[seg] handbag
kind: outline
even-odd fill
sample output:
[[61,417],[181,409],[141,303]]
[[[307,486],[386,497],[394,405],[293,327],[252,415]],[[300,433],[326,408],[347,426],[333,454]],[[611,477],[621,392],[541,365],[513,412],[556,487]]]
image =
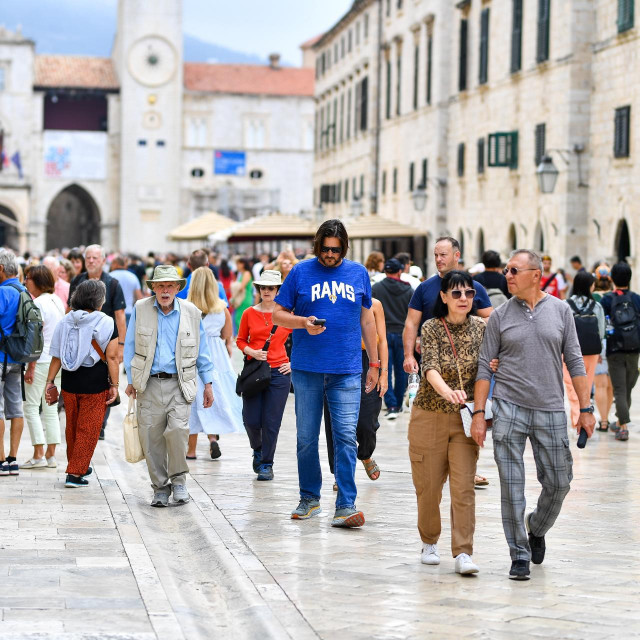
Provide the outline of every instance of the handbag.
[[[465,434],[467,437],[471,437],[471,424],[473,416],[474,406],[475,406],[474,402],[467,402],[460,408],[460,413]],[[451,334],[443,317],[441,319],[451,345],[458,375],[460,390],[464,390],[461,374],[459,367],[457,353]],[[492,414],[491,401],[487,400],[485,407],[485,419],[489,426],[492,422]]]
[[[251,397],[257,395],[269,386],[271,381],[271,368],[267,361],[253,359],[249,360],[245,354],[243,368],[237,379],[236,386],[236,392],[238,396]],[[278,326],[273,325],[269,337],[261,350],[268,351],[271,339]]]
[[124,419],[123,428],[125,458],[128,463],[137,463],[145,458],[143,450],[140,442],[137,415],[136,405],[133,397],[129,397],[128,409]]
[[[98,354],[101,360],[107,365],[107,362],[105,354],[95,339],[92,339],[91,344]],[[118,406],[121,402],[120,397],[118,392],[116,398],[112,404],[108,406],[113,407]],[[107,377],[110,387],[112,384],[109,374],[107,372]]]

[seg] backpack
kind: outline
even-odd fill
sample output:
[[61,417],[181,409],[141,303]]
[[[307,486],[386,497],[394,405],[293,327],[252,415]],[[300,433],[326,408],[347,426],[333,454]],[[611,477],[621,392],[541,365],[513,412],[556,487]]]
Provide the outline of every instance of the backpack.
[[602,347],[599,331],[598,320],[594,310],[596,302],[593,300],[580,311],[573,300],[569,299],[567,302],[573,312],[576,331],[582,354],[585,355],[597,355],[601,353]]
[[507,302],[508,298],[500,288],[490,288],[486,290],[492,305],[494,309]]
[[10,283],[5,286],[10,286],[18,291],[20,295],[14,330],[10,335],[5,335],[0,327],[0,349],[5,353],[2,377],[3,381],[5,379],[8,360],[7,356],[11,357],[14,362],[22,364],[37,361],[41,355],[44,347],[43,328],[43,321],[41,312],[27,291],[21,289],[16,283]]
[[609,348],[611,352],[619,351],[626,352],[635,352],[640,351],[640,326],[638,313],[634,305],[629,292],[619,295],[614,294],[611,304],[610,317],[614,330],[613,335],[608,338]]

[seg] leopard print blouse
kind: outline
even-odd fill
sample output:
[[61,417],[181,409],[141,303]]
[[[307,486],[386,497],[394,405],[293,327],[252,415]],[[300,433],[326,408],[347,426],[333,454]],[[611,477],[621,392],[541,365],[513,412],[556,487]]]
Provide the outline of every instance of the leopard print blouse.
[[[420,386],[414,403],[423,410],[444,413],[457,413],[460,409],[460,405],[449,403],[436,392],[426,377],[427,371],[432,369],[438,372],[451,389],[459,389],[460,385],[455,361],[451,344],[441,320],[434,318],[424,322],[421,334],[421,347],[422,353]],[[469,402],[473,400],[473,392],[478,366],[478,357],[486,326],[484,321],[475,316],[469,316],[462,325],[447,324],[455,346],[464,388]]]

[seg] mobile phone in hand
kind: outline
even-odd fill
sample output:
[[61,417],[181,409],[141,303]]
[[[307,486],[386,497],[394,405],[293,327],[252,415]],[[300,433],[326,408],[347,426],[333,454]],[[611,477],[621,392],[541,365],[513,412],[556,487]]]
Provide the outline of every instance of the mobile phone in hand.
[[312,323],[313,325],[320,326],[325,326],[326,322],[326,319],[322,319],[316,318]]

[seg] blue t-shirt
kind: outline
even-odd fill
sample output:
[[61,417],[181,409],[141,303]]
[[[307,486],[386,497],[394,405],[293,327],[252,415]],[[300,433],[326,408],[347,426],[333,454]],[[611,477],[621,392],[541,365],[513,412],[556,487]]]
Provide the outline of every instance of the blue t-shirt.
[[[19,306],[20,294],[12,285],[17,285],[23,292],[25,288],[16,277],[5,280],[0,286],[0,326],[4,335],[7,336],[11,334],[15,328],[16,318]],[[0,351],[0,363],[4,362],[4,352]],[[7,362],[11,363],[15,362],[7,354]]]
[[345,259],[336,267],[325,267],[317,258],[303,261],[295,265],[285,280],[274,301],[286,309],[294,311],[296,315],[306,317],[311,316],[326,319],[326,330],[318,335],[310,335],[306,329],[295,329],[292,335],[293,345],[291,359],[292,369],[312,372],[345,374],[362,372],[361,323],[361,307],[370,308],[372,304],[371,287],[368,272],[361,264]]
[[[435,302],[441,290],[441,276],[437,273],[420,284],[414,292],[408,307],[422,312],[422,317],[421,324],[433,317],[432,311]],[[477,309],[484,309],[492,306],[491,302],[484,286],[476,281],[474,287],[476,291],[475,302]]]

